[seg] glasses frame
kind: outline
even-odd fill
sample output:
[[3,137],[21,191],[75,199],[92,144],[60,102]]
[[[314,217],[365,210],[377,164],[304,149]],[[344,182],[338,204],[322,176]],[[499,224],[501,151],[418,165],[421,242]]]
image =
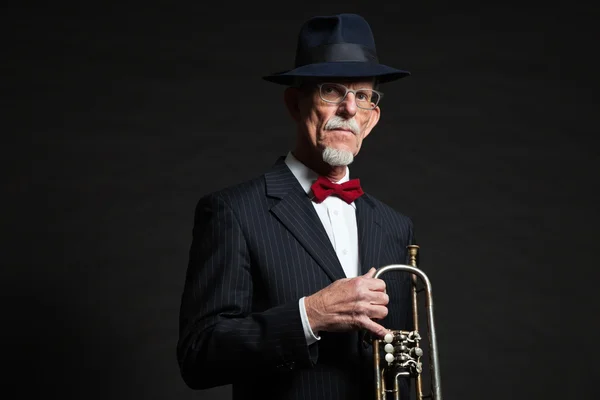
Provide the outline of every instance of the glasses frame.
[[[322,100],[328,103],[337,105],[342,103],[345,99],[348,93],[353,93],[356,98],[356,92],[363,90],[368,90],[375,93],[379,96],[377,103],[375,103],[374,107],[370,108],[361,107],[355,99],[356,107],[366,110],[374,110],[378,105],[385,94],[375,89],[365,88],[351,89],[340,83],[330,82],[323,82],[317,84],[319,91],[319,95]],[[322,85],[335,85],[343,87],[346,91],[339,101],[333,101],[324,99],[321,92]]]

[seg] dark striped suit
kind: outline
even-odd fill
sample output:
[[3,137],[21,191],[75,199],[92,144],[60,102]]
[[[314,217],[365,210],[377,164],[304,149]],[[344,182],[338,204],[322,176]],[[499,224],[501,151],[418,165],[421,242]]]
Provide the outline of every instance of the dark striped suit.
[[[182,376],[188,386],[198,390],[232,383],[234,400],[249,399],[364,400],[373,398],[373,372],[371,347],[363,341],[360,332],[333,333],[320,332],[320,341],[307,347],[297,301],[346,276],[325,231],[306,193],[281,158],[267,173],[258,178],[203,197],[197,205],[187,273],[180,314],[180,336],[177,348],[177,354]],[[372,267],[407,262],[406,247],[413,239],[412,221],[365,193],[355,202],[362,274]],[[409,276],[401,272],[392,272],[384,276],[390,297],[389,314],[381,323],[387,328],[404,329],[410,328]]]

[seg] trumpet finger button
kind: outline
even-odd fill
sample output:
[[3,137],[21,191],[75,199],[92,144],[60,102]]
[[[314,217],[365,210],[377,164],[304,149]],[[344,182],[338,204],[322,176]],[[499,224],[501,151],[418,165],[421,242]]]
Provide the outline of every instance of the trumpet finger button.
[[393,339],[393,335],[390,333],[389,333],[384,336],[384,341],[387,343],[392,343]]

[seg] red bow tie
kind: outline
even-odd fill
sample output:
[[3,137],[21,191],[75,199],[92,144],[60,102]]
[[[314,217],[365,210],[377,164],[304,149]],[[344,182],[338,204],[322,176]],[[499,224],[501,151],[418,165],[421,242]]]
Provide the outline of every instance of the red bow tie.
[[349,204],[351,203],[365,193],[361,188],[359,179],[353,179],[341,184],[334,183],[324,177],[320,176],[312,185],[311,188],[314,195],[314,200],[318,203],[320,203],[326,199],[329,195],[336,195]]

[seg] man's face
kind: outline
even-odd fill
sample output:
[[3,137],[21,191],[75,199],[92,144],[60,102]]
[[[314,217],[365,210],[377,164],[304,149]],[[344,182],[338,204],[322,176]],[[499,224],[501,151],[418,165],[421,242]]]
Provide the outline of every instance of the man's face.
[[[310,151],[321,153],[327,147],[348,151],[355,157],[360,150],[362,142],[379,120],[380,110],[378,106],[370,111],[359,106],[369,107],[377,95],[366,90],[361,92],[360,89],[373,89],[373,80],[356,81],[328,79],[327,80],[308,84],[300,90],[298,104],[297,121],[299,125],[300,142],[304,142],[302,146],[308,146]],[[340,103],[338,98],[343,97],[346,90],[344,86],[351,90],[357,90],[357,93],[348,92]],[[333,83],[336,85],[330,85],[326,83]]]

